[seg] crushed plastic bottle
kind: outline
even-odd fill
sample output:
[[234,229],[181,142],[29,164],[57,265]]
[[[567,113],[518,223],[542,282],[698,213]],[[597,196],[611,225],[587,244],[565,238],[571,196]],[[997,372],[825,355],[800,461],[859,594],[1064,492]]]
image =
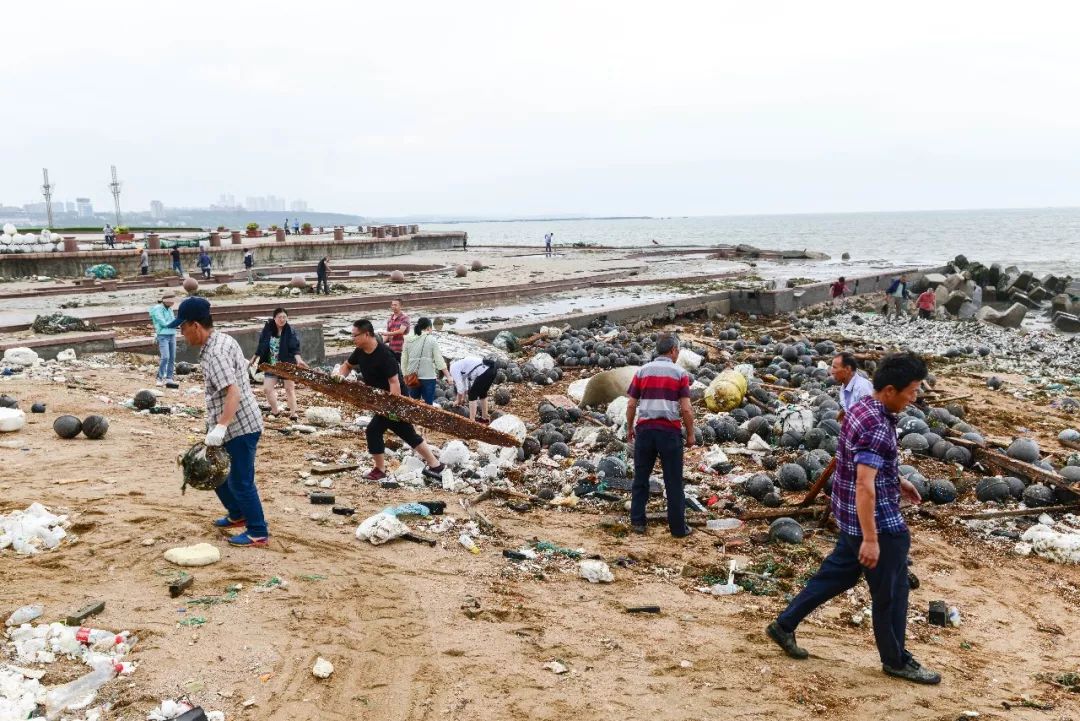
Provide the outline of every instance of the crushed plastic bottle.
[[6,621],[6,626],[19,626],[34,620],[42,615],[45,608],[41,605],[26,605],[16,610]]
[[52,721],[58,718],[65,710],[83,708],[91,703],[100,687],[113,678],[124,668],[120,665],[112,661],[102,661],[91,672],[68,683],[50,689],[46,695],[45,704],[47,718]]
[[459,537],[459,543],[471,553],[475,555],[478,555],[482,552],[470,535],[466,533],[462,533]]
[[957,607],[950,607],[948,613],[948,620],[949,624],[955,627],[959,627],[962,622],[961,615]]

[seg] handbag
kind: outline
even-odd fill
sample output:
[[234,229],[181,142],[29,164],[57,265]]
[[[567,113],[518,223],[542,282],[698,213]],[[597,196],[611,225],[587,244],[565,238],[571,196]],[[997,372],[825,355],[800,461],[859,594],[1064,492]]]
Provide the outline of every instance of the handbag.
[[[421,383],[418,376],[418,372],[414,371],[404,376],[405,385],[410,388],[416,388],[420,387]],[[416,367],[418,371],[419,362],[423,357],[423,352],[426,346],[426,336],[422,342],[421,351],[416,362]]]

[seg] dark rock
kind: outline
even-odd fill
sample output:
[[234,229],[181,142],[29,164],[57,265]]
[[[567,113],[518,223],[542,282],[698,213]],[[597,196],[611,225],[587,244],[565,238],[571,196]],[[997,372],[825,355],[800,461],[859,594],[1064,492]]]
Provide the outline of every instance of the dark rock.
[[971,461],[971,453],[966,448],[959,446],[953,446],[946,452],[944,460],[947,462],[956,463],[965,466],[969,465]]
[[1055,495],[1053,491],[1045,485],[1036,483],[1028,486],[1024,491],[1022,495],[1022,499],[1025,505],[1032,508],[1042,507],[1052,505],[1056,502]]
[[35,414],[40,414],[46,412],[46,404],[39,402],[35,402],[31,407],[31,412]]
[[761,503],[767,507],[775,508],[782,505],[782,500],[775,490],[765,495],[761,500]]
[[551,444],[548,450],[550,457],[561,457],[565,458],[570,456],[570,450],[568,446],[565,442],[556,442]]
[[957,497],[957,491],[953,483],[946,479],[934,479],[930,481],[929,500],[936,504],[947,504],[955,501]]
[[743,489],[746,494],[760,501],[766,494],[774,491],[774,486],[771,478],[767,474],[759,473],[750,477],[743,485]]
[[902,437],[900,444],[902,448],[916,452],[926,452],[929,448],[929,444],[926,438],[920,433],[910,433]]
[[1009,446],[1006,452],[1009,457],[1025,462],[1030,463],[1037,461],[1040,457],[1040,450],[1038,445],[1034,440],[1025,438],[1018,438]]
[[82,430],[82,421],[76,417],[71,415],[62,415],[55,419],[52,427],[59,437],[66,439],[70,439],[76,437]]
[[787,517],[782,517],[772,522],[769,527],[769,537],[772,542],[782,542],[792,544],[802,544],[804,537],[804,532],[802,527],[798,522],[791,518]]
[[511,395],[508,389],[500,387],[495,390],[494,396],[494,400],[497,405],[503,406],[508,405],[511,401]]
[[1020,499],[1026,486],[1023,480],[1012,476],[1003,478],[1009,486],[1010,494],[1014,499]]
[[18,401],[14,398],[10,396],[6,395],[0,395],[0,408],[7,408],[18,409]]
[[99,415],[91,415],[82,420],[82,431],[87,438],[94,439],[100,439],[104,437],[108,431],[109,425],[108,420]]
[[603,474],[608,478],[626,478],[627,467],[625,463],[619,458],[615,456],[606,456],[597,464],[597,474]]
[[1006,480],[1000,477],[990,477],[981,479],[976,486],[976,496],[979,501],[984,502],[1003,502],[1009,499],[1011,495],[1009,484]]
[[806,470],[798,464],[786,463],[779,468],[778,475],[778,482],[782,489],[789,491],[797,491],[806,490],[809,486],[808,476]]
[[133,399],[133,405],[136,410],[147,410],[157,405],[157,398],[152,391],[144,389],[137,392]]

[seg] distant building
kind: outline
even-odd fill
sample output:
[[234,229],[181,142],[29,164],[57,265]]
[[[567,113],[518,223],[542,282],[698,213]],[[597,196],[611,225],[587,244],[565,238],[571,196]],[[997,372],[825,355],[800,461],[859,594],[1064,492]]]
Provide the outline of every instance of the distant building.
[[47,209],[45,201],[25,204],[23,206],[23,210],[30,214],[45,214]]
[[236,200],[234,194],[226,194],[224,193],[219,196],[217,206],[223,208],[236,208],[237,206]]
[[93,210],[91,200],[88,198],[76,198],[76,202],[77,212],[79,217],[93,217]]
[[297,212],[301,213],[305,212],[309,212],[309,208],[307,202],[303,200],[298,199],[293,201],[290,205],[290,210],[293,212]]
[[73,214],[78,212],[76,203],[70,201],[64,202],[64,212]]
[[153,219],[160,219],[164,218],[165,210],[163,203],[157,200],[152,200],[150,203],[150,212]]

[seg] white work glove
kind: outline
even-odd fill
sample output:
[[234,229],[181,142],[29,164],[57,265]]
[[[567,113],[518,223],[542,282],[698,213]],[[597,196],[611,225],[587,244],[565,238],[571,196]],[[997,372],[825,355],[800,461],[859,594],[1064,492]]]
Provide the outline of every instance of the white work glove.
[[206,446],[217,447],[222,445],[227,431],[227,427],[218,423],[214,428],[207,433],[204,442]]

